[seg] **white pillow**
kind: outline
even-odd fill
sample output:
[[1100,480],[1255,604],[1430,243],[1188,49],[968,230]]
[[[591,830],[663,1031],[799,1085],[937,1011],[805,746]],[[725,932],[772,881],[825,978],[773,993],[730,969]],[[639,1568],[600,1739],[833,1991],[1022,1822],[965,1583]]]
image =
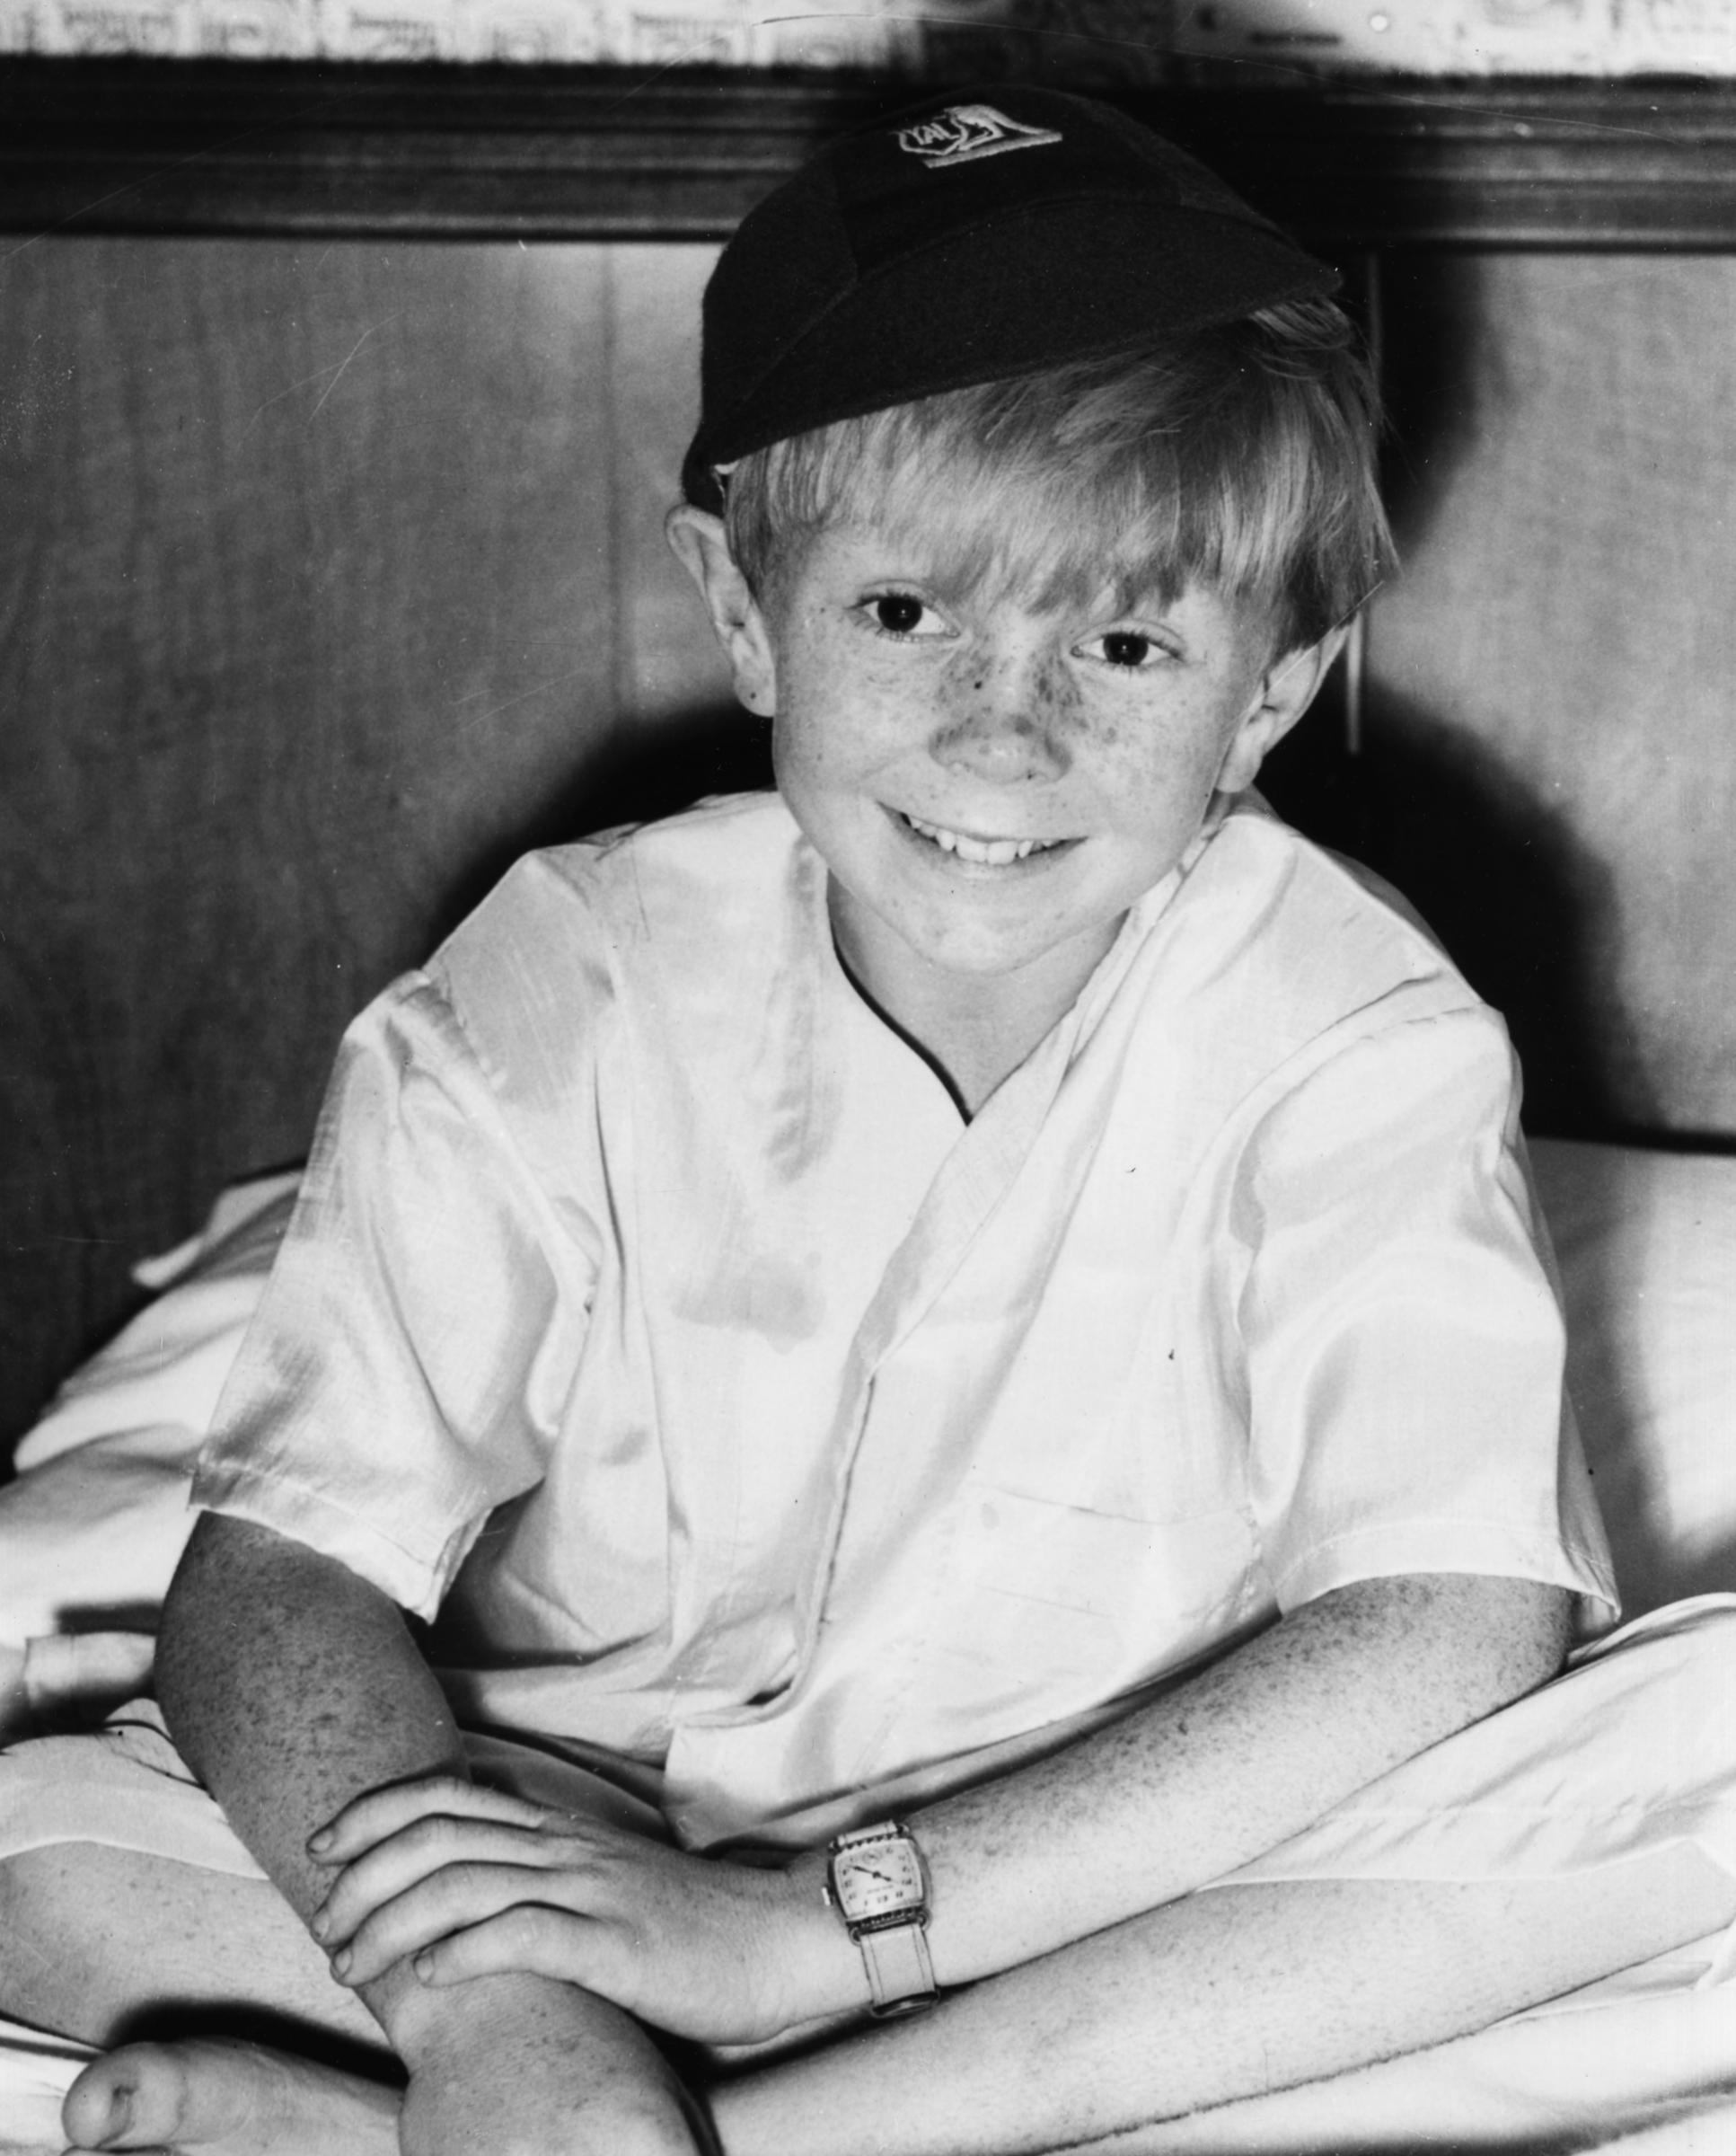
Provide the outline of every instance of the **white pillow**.
[[186,1502],[193,1463],[287,1221],[298,1178],[282,1174],[225,1191],[199,1237],[137,1269],[143,1284],[164,1290],[70,1379],[17,1450],[18,1478],[0,1490],[0,1648],[55,1632],[151,1627],[192,1523]]
[[1736,1589],[1736,1156],[1667,1153],[1567,1141],[1535,1141],[1530,1149],[1538,1191],[1561,1268],[1569,1332],[1569,1382],[1614,1554],[1626,1615],[1696,1593]]

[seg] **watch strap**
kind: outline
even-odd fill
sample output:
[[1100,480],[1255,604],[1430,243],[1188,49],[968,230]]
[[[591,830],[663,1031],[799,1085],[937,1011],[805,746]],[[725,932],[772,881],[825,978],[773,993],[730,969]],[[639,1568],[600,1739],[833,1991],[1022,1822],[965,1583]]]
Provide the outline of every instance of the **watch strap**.
[[938,1993],[924,1925],[919,1918],[878,1929],[862,1931],[856,1936],[871,1988],[871,2013],[881,2019],[914,2011],[933,2003]]
[[[870,1991],[870,2013],[882,2019],[912,2013],[935,2002],[938,1993],[926,1932],[929,1889],[926,1867],[915,1838],[902,1820],[891,1819],[841,1834],[831,1844],[826,1897],[837,1910],[861,1955]],[[903,1844],[918,1883],[916,1898],[891,1910],[854,1922],[849,1914],[838,1875],[841,1860],[877,1844]]]

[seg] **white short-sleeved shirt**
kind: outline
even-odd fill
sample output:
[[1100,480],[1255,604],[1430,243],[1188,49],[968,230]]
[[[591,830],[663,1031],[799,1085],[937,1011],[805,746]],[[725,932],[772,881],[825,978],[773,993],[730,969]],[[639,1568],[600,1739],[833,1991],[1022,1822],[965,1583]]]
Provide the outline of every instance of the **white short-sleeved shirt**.
[[380,997],[347,1036],[295,1224],[221,1409],[195,1498],[332,1553],[423,1617],[446,1607],[437,1644],[461,1713],[663,1763],[669,1816],[692,1843],[780,1830],[908,1776],[936,1782],[1064,1731],[1325,1591],[1359,1578],[1424,1570],[1531,1577],[1614,1605],[1607,1554],[1562,1392],[1563,1335],[1516,1147],[1517,1085],[1506,1036],[1423,932],[1364,879],[1245,800],[1134,911],[1075,1006],[967,1127],[933,1072],[856,996],[831,947],[824,867],[775,796],[751,796],[524,862],[431,962]]

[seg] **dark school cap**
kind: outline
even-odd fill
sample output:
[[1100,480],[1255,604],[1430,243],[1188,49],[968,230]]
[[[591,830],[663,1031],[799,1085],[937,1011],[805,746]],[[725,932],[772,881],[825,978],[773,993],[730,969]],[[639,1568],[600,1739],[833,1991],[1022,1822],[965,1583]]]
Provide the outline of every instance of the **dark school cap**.
[[1263,307],[1335,289],[1338,274],[1303,252],[1192,157],[1111,106],[1057,91],[1000,84],[978,92],[943,93],[830,144],[749,213],[722,253],[704,295],[701,424],[683,469],[689,499],[716,504],[713,469],[793,434],[932,394],[1025,374],[1234,321]]

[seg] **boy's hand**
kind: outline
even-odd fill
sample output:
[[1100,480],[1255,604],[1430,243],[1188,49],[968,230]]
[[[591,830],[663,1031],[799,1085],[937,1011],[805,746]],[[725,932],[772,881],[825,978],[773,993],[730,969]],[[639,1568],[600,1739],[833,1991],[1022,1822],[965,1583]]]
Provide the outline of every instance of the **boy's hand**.
[[812,1878],[690,1855],[620,1829],[449,1779],[432,1779],[375,1792],[348,1807],[309,1846],[316,1860],[340,1870],[313,1926],[340,1982],[360,1986],[408,1960],[423,1984],[436,1988],[503,1972],[533,1973],[578,1986],[674,2035],[721,2046],[755,2043],[820,2015],[857,2006],[865,1989],[857,1957]]

